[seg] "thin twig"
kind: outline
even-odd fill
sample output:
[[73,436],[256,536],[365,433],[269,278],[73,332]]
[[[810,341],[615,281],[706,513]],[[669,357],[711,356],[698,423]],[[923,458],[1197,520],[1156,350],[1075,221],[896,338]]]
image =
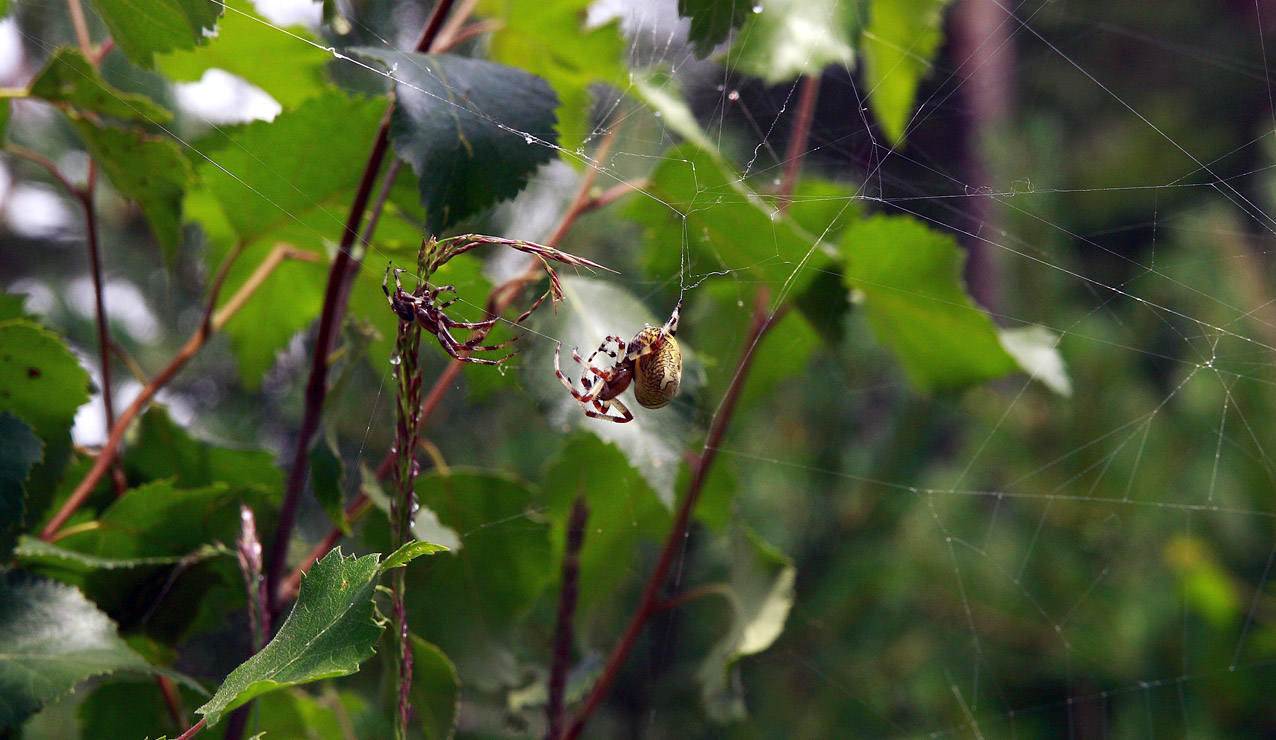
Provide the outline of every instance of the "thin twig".
[[206,725],[206,719],[201,719],[194,725],[180,735],[174,740],[188,740],[200,731],[204,729]]
[[808,143],[810,129],[814,115],[820,82],[820,73],[805,75],[802,79],[796,119],[785,152],[785,171],[780,190],[779,208],[782,213],[788,209]]
[[92,45],[85,16],[79,0],[67,0],[68,8],[78,45],[84,56],[92,63],[95,58],[92,52]]
[[585,526],[589,511],[583,494],[579,494],[571,508],[562,564],[562,580],[557,613],[547,708],[548,729],[545,736],[546,740],[555,740],[561,731],[564,717],[564,701],[567,676],[570,667],[574,616],[578,594],[579,556],[583,543]]
[[185,732],[189,727],[176,685],[171,678],[165,675],[156,675],[156,680],[167,710],[176,727]]
[[80,200],[81,188],[69,179],[51,159],[39,153],[17,144],[7,143],[4,150],[20,158],[25,159],[40,166],[50,173],[50,174],[68,194]]
[[[305,391],[305,407],[278,521],[267,572],[271,616],[277,616],[282,602],[281,586],[285,571],[288,547],[296,520],[302,491],[307,478],[309,448],[318,426],[326,395],[328,362],[346,306],[347,284],[355,275],[352,265],[352,247],[359,232],[377,174],[388,150],[390,118],[393,102],[384,116],[354,197],[336,255],[331,266]],[[455,0],[438,0],[415,48],[420,51],[430,48]]]
[[768,292],[762,288],[757,295],[752,324],[734,375],[711,425],[674,523],[666,539],[659,559],[647,581],[639,604],[625,630],[609,657],[598,680],[562,737],[569,740],[579,737],[586,723],[608,694],[635,643],[660,603],[659,593],[663,587],[676,556],[684,544],[694,508],[722,439],[731,420],[755,351],[763,335],[779,316],[779,312],[767,312]]
[[[156,393],[168,383],[203,346],[212,335],[221,329],[235,312],[223,309],[213,314],[220,291],[231,266],[242,251],[243,244],[238,244],[224,261],[212,283],[208,300],[199,326],[166,367],[153,377],[129,406],[121,413],[88,473],[69,497],[58,512],[41,531],[40,538],[46,541],[56,539],[57,532],[84,502],[116,458],[120,444],[129,425]],[[244,284],[226,305],[242,306],[255,289],[255,285]]]

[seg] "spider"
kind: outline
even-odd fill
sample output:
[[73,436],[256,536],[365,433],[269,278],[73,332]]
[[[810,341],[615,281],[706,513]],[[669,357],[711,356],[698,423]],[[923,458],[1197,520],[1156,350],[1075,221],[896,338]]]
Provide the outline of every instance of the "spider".
[[[580,404],[586,416],[621,423],[632,421],[634,416],[618,397],[633,381],[635,398],[642,407],[656,409],[667,405],[678,393],[682,368],[682,358],[675,336],[678,324],[681,304],[680,300],[665,325],[659,329],[648,325],[627,343],[618,337],[609,335],[587,361],[573,348],[573,359],[583,367],[579,391],[560,369],[561,342],[555,351],[555,371],[558,378]],[[604,369],[594,365],[594,359],[599,353],[612,357],[612,367]],[[610,413],[613,407],[619,416]]]
[[[432,288],[426,283],[421,284],[414,293],[409,293],[402,288],[398,274],[405,270],[387,267],[383,288],[391,307],[403,322],[417,322],[425,330],[436,336],[444,350],[457,361],[489,365],[498,365],[512,358],[518,352],[513,352],[495,360],[475,357],[465,353],[498,351],[517,340],[518,335],[497,345],[484,345],[480,344],[488,331],[500,320],[497,316],[477,322],[456,321],[442,311],[458,300],[454,286],[446,285]],[[457,340],[449,330],[455,328],[481,331],[480,335],[463,342]],[[393,270],[396,287],[393,293],[387,286]],[[452,293],[454,297],[441,303],[437,301],[442,293]]]

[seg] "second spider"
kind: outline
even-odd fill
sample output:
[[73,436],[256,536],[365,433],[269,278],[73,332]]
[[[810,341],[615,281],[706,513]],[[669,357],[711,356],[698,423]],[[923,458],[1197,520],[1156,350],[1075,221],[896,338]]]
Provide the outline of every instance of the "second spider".
[[[560,366],[561,342],[555,351],[555,373],[588,417],[624,423],[634,420],[632,413],[617,397],[633,383],[635,398],[642,407],[657,409],[669,404],[678,393],[681,378],[682,358],[675,336],[677,330],[681,304],[679,300],[665,326],[658,328],[648,325],[628,343],[616,336],[607,336],[597,350],[585,359],[573,348],[573,359],[583,367],[578,390],[563,373]],[[595,357],[603,353],[612,359],[612,367],[602,368],[595,365]]]
[[[423,282],[414,293],[409,293],[402,288],[399,277],[400,269],[388,268],[383,283],[383,289],[392,308],[402,322],[417,322],[423,329],[436,336],[441,346],[450,356],[459,361],[489,365],[498,365],[510,359],[515,353],[509,353],[495,360],[475,357],[470,353],[499,351],[518,339],[518,335],[499,344],[491,345],[481,344],[487,333],[500,319],[496,316],[477,322],[456,321],[443,311],[457,301],[456,297],[439,302],[440,295],[447,293],[456,294],[455,287],[448,285],[433,287]],[[459,341],[451,333],[450,329],[463,329],[480,332],[475,337],[465,341]],[[392,271],[396,287],[392,292],[387,285]]]

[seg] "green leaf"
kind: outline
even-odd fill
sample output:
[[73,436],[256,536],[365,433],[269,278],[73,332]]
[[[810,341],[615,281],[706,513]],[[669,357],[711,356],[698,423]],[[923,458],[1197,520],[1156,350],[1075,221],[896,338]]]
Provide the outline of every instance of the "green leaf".
[[1036,326],[1027,326],[1019,328],[999,330],[999,334],[1002,346],[1016,361],[1022,369],[1032,377],[1060,396],[1071,397],[1072,387],[1065,363],[1058,349],[1059,336],[1044,327]]
[[697,57],[702,59],[710,54],[717,45],[726,40],[732,29],[741,26],[751,14],[752,4],[744,0],[678,0],[678,16],[690,19],[689,36]]
[[887,135],[896,146],[903,138],[912,109],[915,95],[920,80],[930,72],[932,61],[942,43],[943,11],[949,0],[870,0],[869,21],[863,35],[863,45],[865,87],[873,93],[867,96],[867,102]]
[[[248,390],[258,390],[265,373],[273,367],[277,356],[295,334],[311,325],[320,316],[328,273],[327,265],[315,262],[286,259],[275,268],[225,326],[238,366],[241,381]],[[268,241],[264,241],[246,248],[229,271],[221,296],[223,306],[250,277],[274,246]]]
[[27,95],[64,107],[69,107],[80,113],[95,113],[124,121],[145,124],[163,123],[172,120],[172,113],[144,95],[123,92],[108,84],[94,67],[87,61],[79,50],[69,47],[64,47],[57,50],[31,84]]
[[312,486],[316,499],[329,518],[346,536],[350,536],[350,528],[345,516],[342,483],[344,475],[343,462],[328,435],[321,435],[312,445],[309,453]]
[[413,560],[422,555],[426,555],[449,550],[446,546],[415,540],[406,543],[388,557],[382,564],[382,570],[386,571],[394,568],[403,567]]
[[[326,687],[318,697],[296,688],[268,693],[259,699],[258,710],[254,712],[254,729],[259,730],[266,739],[272,738],[316,740],[351,740],[347,732],[350,722],[368,709],[368,702],[362,697],[350,691],[335,691]],[[375,736],[370,734],[360,734],[369,737]]]
[[413,675],[412,688],[412,706],[425,740],[449,740],[455,731],[460,697],[460,681],[455,667],[442,650],[412,634]]
[[0,560],[8,560],[18,533],[23,526],[26,509],[24,484],[32,466],[43,458],[43,445],[30,426],[20,419],[7,412],[1,412],[0,417]]
[[146,215],[157,240],[170,263],[174,258],[175,250],[180,238],[182,192],[192,181],[192,169],[187,159],[175,143],[165,138],[150,135],[138,129],[98,125],[67,110],[68,119],[84,141],[89,152],[116,189],[126,198],[137,201]]
[[655,246],[648,251],[648,271],[663,280],[681,274],[688,283],[712,274],[722,274],[732,280],[755,279],[776,287],[777,301],[804,290],[820,272],[832,268],[832,249],[817,235],[811,234],[744,185],[738,177],[728,171],[716,155],[705,154],[689,143],[665,153],[649,180],[648,197],[632,200],[627,213],[645,226],[645,240]]
[[435,511],[442,525],[464,534],[459,547],[432,559],[428,567],[407,570],[408,619],[413,632],[440,647],[453,660],[466,684],[489,688],[511,685],[519,679],[511,647],[517,622],[552,580],[549,528],[539,517],[529,516],[533,492],[514,479],[466,471],[454,471],[449,475],[431,474],[417,477],[416,490],[423,506]]
[[704,130],[682,94],[677,80],[661,73],[635,74],[633,90],[636,96],[659,115],[663,124],[708,156],[712,157],[717,166],[726,169],[726,163],[719,153],[718,147]]
[[[622,424],[586,417],[579,404],[554,374],[555,342],[537,342],[524,348],[522,374],[523,384],[542,405],[551,425],[565,431],[581,428],[618,447],[667,506],[673,507],[675,478],[692,431],[687,397],[700,385],[699,368],[685,342],[680,343],[684,365],[680,397],[664,408],[652,410],[640,407],[629,390],[618,398],[635,415],[633,421]],[[534,331],[563,342],[560,364],[564,374],[574,383],[581,370],[570,354],[575,346],[586,359],[609,334],[629,340],[647,325],[661,326],[669,315],[657,316],[630,294],[612,284],[593,279],[562,276],[561,282],[565,299],[554,314],[543,312],[535,316]]]
[[217,68],[238,76],[262,89],[285,108],[292,109],[307,99],[316,96],[325,89],[324,66],[334,58],[328,51],[302,40],[311,40],[312,35],[306,28],[298,26],[280,28],[265,21],[250,3],[243,0],[230,0],[225,4],[229,10],[218,25],[217,35],[199,48],[189,51],[179,51],[159,57],[157,61],[159,69],[173,81],[198,81],[208,69]]
[[819,76],[825,67],[834,64],[848,68],[854,63],[854,43],[861,25],[859,5],[863,0],[761,0],[755,5],[762,11],[752,13],[734,42],[728,55],[728,67],[759,78],[770,84],[784,83],[802,75]]
[[212,31],[222,11],[222,6],[214,0],[93,0],[93,5],[110,32],[116,44],[133,63],[148,69],[154,66],[153,54],[179,49],[190,49],[203,40],[205,29]]
[[593,99],[589,87],[598,82],[622,89],[628,82],[625,64],[626,43],[615,21],[586,29],[585,25],[587,8],[591,4],[586,0],[545,0],[541,2],[517,2],[502,0],[490,4],[498,6],[492,15],[502,23],[491,37],[490,52],[493,61],[518,67],[543,78],[552,86],[561,101],[556,111],[563,148],[569,152],[577,151],[593,132],[590,116]]
[[108,570],[134,568],[159,565],[171,565],[181,562],[193,563],[203,559],[220,555],[232,555],[231,551],[214,545],[203,545],[192,552],[182,555],[160,555],[125,557],[101,556],[71,549],[33,537],[21,536],[14,551],[15,558],[26,568],[35,569],[41,566],[54,567],[61,571],[85,574],[95,570]]
[[758,653],[768,648],[780,636],[795,596],[796,568],[791,559],[761,540],[751,530],[741,527],[733,534],[730,585],[727,597],[732,609],[731,625],[727,634],[713,647],[696,674],[707,713],[718,722],[738,721],[747,715],[738,680],[733,681],[731,675],[735,662],[741,657]]
[[0,697],[0,729],[16,727],[46,704],[69,692],[76,684],[91,677],[123,669],[148,670],[146,662],[118,636],[115,624],[74,588],[19,571],[5,570],[0,573]]
[[282,688],[354,673],[362,662],[373,655],[376,643],[385,626],[373,618],[373,596],[381,570],[378,555],[345,558],[338,548],[314,564],[302,581],[296,604],[273,640],[229,675],[210,701],[196,710],[212,727],[226,713],[262,694]]
[[474,59],[445,55],[429,55],[359,47],[357,54],[382,62],[396,79],[396,100],[390,134],[397,155],[412,166],[417,176],[421,202],[427,208],[427,229],[435,234],[499,201],[516,196],[539,166],[553,160],[558,139],[554,110],[558,107],[558,97],[544,79],[514,68]]
[[[331,90],[279,115],[273,122],[257,121],[234,131],[225,142],[217,142],[216,164],[204,162],[199,174],[217,200],[239,239],[250,242],[279,227],[300,222],[300,238],[290,240],[302,247],[318,252],[318,240],[325,238],[335,242],[341,238],[347,209],[334,207],[334,198],[354,190],[360,179],[386,103],[385,99],[352,97]],[[228,284],[222,294],[233,295],[233,287]],[[312,214],[317,217],[312,222],[302,217]],[[316,150],[314,142],[322,142],[322,150]]]
[[1016,369],[1015,359],[1003,348],[994,323],[967,295],[962,276],[964,255],[950,236],[931,229],[911,217],[878,216],[853,226],[844,234],[843,249],[848,261],[845,277],[849,285],[863,295],[870,323],[879,340],[893,349],[912,383],[926,392],[950,391],[1004,375]]
[[0,320],[0,411],[9,411],[29,424],[47,445],[69,432],[76,410],[88,400],[89,376],[63,341],[54,334],[31,322],[21,319]]
[[[175,737],[182,732],[175,726],[162,694],[154,681],[130,678],[95,686],[78,708],[76,714],[82,728],[92,728],[92,737],[108,740],[134,740],[140,737],[158,737],[169,731]],[[179,686],[181,700],[186,707],[205,699],[207,695],[198,693],[186,686]]]
[[639,546],[644,542],[659,541],[669,530],[671,514],[650,486],[615,445],[604,442],[593,435],[577,432],[570,439],[546,474],[544,484],[554,525],[554,553],[561,558],[565,543],[568,514],[577,495],[584,495],[589,509],[584,543],[580,553],[579,602],[582,613],[614,597],[619,588],[638,578],[633,568],[617,568],[616,563],[634,563],[640,556]]
[[191,433],[174,422],[163,405],[153,404],[140,418],[133,432],[132,441],[122,457],[126,471],[131,479],[148,481],[171,478],[177,487],[195,488],[221,482],[232,488],[255,488],[265,492],[277,492],[283,489],[283,474],[276,464],[272,452],[259,449],[236,449],[221,447],[192,437]]

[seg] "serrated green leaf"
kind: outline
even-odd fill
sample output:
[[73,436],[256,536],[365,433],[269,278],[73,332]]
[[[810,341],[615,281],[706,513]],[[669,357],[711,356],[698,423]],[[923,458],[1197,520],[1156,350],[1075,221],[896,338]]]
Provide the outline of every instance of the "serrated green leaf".
[[[320,240],[340,241],[347,209],[335,207],[336,197],[354,190],[360,179],[386,103],[385,99],[351,97],[337,91],[329,91],[277,116],[273,122],[256,121],[233,132],[228,142],[217,142],[216,164],[205,162],[198,171],[240,239],[250,242],[280,227],[306,221],[299,238],[287,240],[304,249],[320,252]],[[312,214],[318,217],[311,222],[303,217]],[[223,294],[234,294],[229,285]],[[315,142],[322,142],[321,149],[315,149]]]
[[962,270],[965,256],[952,238],[906,216],[878,216],[851,227],[843,237],[843,251],[847,258],[845,277],[849,285],[863,295],[870,323],[880,341],[893,349],[912,383],[926,392],[950,391],[1004,375],[1016,369],[1016,361],[1003,347],[995,327],[988,315],[978,308],[965,290]]
[[0,320],[0,411],[9,411],[29,424],[47,445],[68,432],[77,408],[88,400],[89,377],[74,355],[59,337],[34,323],[21,319]]
[[1044,327],[1036,326],[1023,327],[999,330],[999,336],[1003,347],[1029,376],[1038,381],[1057,394],[1064,397],[1070,397],[1072,392],[1071,380],[1064,362],[1058,348],[1059,336]]
[[132,441],[122,457],[126,471],[134,480],[172,479],[177,487],[195,488],[221,482],[233,488],[256,488],[266,492],[277,492],[283,489],[283,472],[275,463],[274,455],[266,450],[248,448],[238,449],[218,446],[195,438],[173,420],[163,405],[153,403],[138,421]]
[[710,54],[716,46],[726,40],[732,29],[740,26],[747,20],[754,5],[743,0],[678,0],[678,16],[690,19],[689,39],[693,46],[696,56],[702,59]]
[[18,533],[23,526],[26,510],[26,495],[24,484],[32,466],[43,458],[43,444],[28,424],[10,413],[3,411],[0,415],[0,560],[8,560]]
[[382,571],[405,566],[414,559],[421,556],[450,550],[444,546],[422,541],[410,541],[402,546],[388,557],[382,564]]
[[[672,508],[675,496],[673,484],[692,430],[686,398],[700,385],[700,370],[686,342],[680,343],[684,366],[680,397],[664,408],[653,410],[641,408],[628,390],[618,398],[636,417],[630,422],[622,424],[586,417],[579,404],[556,377],[553,364],[556,342],[530,343],[523,352],[522,379],[525,386],[543,406],[551,425],[562,430],[582,429],[618,446],[668,508]],[[629,340],[647,325],[662,326],[669,317],[653,315],[647,307],[623,289],[599,280],[562,276],[563,300],[555,313],[540,312],[534,319],[534,331],[564,343],[559,364],[570,381],[580,376],[581,367],[572,360],[571,350],[577,346],[585,358],[610,334]]]
[[770,84],[784,83],[803,75],[819,76],[826,66],[839,65],[849,69],[854,62],[854,45],[861,25],[859,8],[860,0],[760,0],[755,6],[760,11],[751,13],[728,53],[728,66],[746,74],[758,77]]
[[561,557],[565,542],[568,513],[576,497],[584,494],[589,510],[584,544],[580,552],[579,609],[584,613],[615,595],[618,588],[638,577],[632,568],[618,568],[616,563],[632,563],[639,557],[639,545],[645,541],[658,541],[667,533],[671,519],[669,510],[616,446],[584,432],[575,432],[547,473],[543,483],[554,525],[554,552]]
[[647,190],[650,197],[632,200],[627,213],[645,226],[645,240],[654,246],[648,252],[648,271],[663,280],[680,274],[687,283],[707,275],[722,274],[736,281],[744,274],[778,287],[779,299],[804,290],[819,273],[832,267],[832,248],[757,195],[726,169],[716,155],[706,154],[689,142],[666,153],[652,174]]
[[159,57],[157,63],[160,70],[174,81],[198,81],[208,69],[217,68],[238,76],[259,87],[288,110],[325,90],[324,67],[334,57],[324,49],[298,39],[311,39],[310,30],[299,26],[280,28],[263,20],[252,4],[243,0],[229,0],[226,4],[228,11],[218,24],[217,35],[199,48],[189,51],[179,51]]
[[173,141],[150,135],[138,129],[95,124],[68,110],[68,119],[84,141],[89,152],[116,189],[126,198],[137,201],[146,215],[157,240],[169,261],[173,259],[180,237],[182,193],[191,182],[193,174],[189,161]]
[[81,113],[89,112],[135,123],[163,123],[172,119],[172,113],[144,95],[124,92],[108,84],[94,67],[87,61],[79,50],[69,47],[64,47],[57,50],[31,84],[27,95],[64,107],[70,107]]
[[499,201],[515,196],[539,167],[555,158],[557,96],[544,79],[514,68],[484,61],[442,54],[429,55],[361,47],[352,51],[384,64],[397,81],[390,135],[397,155],[410,164],[417,175],[421,202],[427,208],[427,228],[435,234]]
[[870,91],[866,101],[892,143],[898,145],[903,138],[912,109],[917,88],[921,79],[930,72],[932,61],[942,42],[943,12],[949,0],[870,0],[869,20],[863,35],[864,72],[866,88]]
[[732,681],[730,673],[736,660],[744,656],[758,653],[769,647],[781,633],[795,597],[796,567],[790,559],[760,539],[751,530],[741,527],[733,534],[730,585],[727,596],[732,609],[732,620],[728,633],[713,647],[696,674],[707,713],[718,722],[738,721],[746,716],[744,701],[737,681]]
[[133,63],[150,70],[154,65],[153,54],[192,48],[204,39],[204,31],[213,29],[222,11],[222,6],[213,0],[93,0],[92,4],[107,27],[116,44]]
[[321,435],[312,445],[309,453],[312,486],[316,499],[329,518],[347,537],[350,533],[350,528],[345,516],[343,487],[344,467],[341,458],[330,439],[325,435]]
[[115,624],[74,588],[19,571],[5,570],[0,573],[0,697],[0,729],[15,728],[43,706],[67,693],[78,683],[90,677],[123,669],[148,670],[147,663],[118,636]]
[[490,54],[493,61],[521,68],[548,81],[561,101],[556,111],[562,147],[570,152],[576,151],[591,134],[590,114],[593,98],[589,89],[592,84],[600,83],[622,89],[628,82],[624,60],[627,43],[621,35],[617,21],[585,28],[588,0],[546,0],[542,2],[519,2],[500,0],[489,3],[493,8],[491,15],[500,20],[501,26],[491,37]]
[[417,477],[416,490],[423,506],[435,511],[441,524],[463,534],[460,547],[431,560],[428,567],[407,570],[408,619],[413,632],[439,646],[454,661],[465,684],[491,688],[506,686],[519,679],[511,646],[514,626],[549,584],[552,574],[548,524],[526,514],[533,500],[531,490],[514,479],[466,471],[453,471],[451,475],[430,474]]
[[278,689],[356,672],[362,662],[373,655],[376,643],[385,627],[373,617],[373,596],[381,570],[377,555],[343,557],[339,547],[314,564],[301,582],[296,604],[273,640],[229,675],[210,701],[196,710],[212,727],[226,713],[260,695]]
[[25,568],[34,569],[42,566],[53,566],[62,571],[74,571],[82,574],[94,570],[111,570],[125,568],[136,568],[159,565],[171,565],[181,562],[193,563],[211,557],[233,553],[215,545],[204,545],[185,555],[140,556],[132,557],[105,557],[70,549],[29,536],[21,536],[13,555]]
[[413,675],[412,690],[412,707],[425,740],[448,740],[454,735],[460,699],[460,682],[455,666],[438,647],[412,634]]

